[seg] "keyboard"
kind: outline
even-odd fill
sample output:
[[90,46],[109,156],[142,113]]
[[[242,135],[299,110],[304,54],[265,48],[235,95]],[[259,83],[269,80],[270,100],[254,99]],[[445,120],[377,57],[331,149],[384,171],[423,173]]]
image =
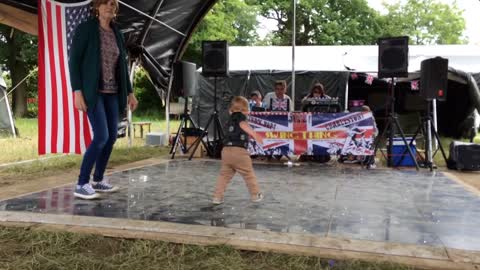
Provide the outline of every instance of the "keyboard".
[[338,98],[308,98],[304,103],[303,111],[306,112],[313,112],[332,113],[341,112],[341,105]]

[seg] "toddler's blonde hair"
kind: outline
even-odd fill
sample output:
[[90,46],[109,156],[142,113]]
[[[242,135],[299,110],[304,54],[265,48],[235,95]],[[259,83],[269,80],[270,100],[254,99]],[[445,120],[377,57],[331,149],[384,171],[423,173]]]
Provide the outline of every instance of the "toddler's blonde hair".
[[248,101],[245,97],[239,96],[237,96],[232,99],[232,100],[230,108],[230,112],[244,112],[248,111],[249,106]]

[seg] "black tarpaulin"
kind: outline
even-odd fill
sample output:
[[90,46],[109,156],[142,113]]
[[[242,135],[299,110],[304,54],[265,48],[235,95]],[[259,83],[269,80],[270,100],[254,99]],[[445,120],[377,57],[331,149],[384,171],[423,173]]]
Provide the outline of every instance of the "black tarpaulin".
[[[240,96],[249,97],[250,93],[257,90],[261,92],[263,96],[270,92],[274,91],[274,82],[277,80],[286,80],[288,85],[287,94],[292,98],[292,88],[291,84],[292,74],[290,71],[273,71],[240,71],[230,72],[229,77],[220,77],[216,79],[217,99],[217,107],[221,122],[225,121],[228,116],[228,109],[231,99],[235,96]],[[322,83],[325,87],[327,95],[334,97],[338,97],[343,109],[345,97],[345,91],[349,73],[343,72],[297,71],[295,77],[295,110],[301,110],[301,99],[308,94],[315,83]],[[192,112],[193,118],[200,126],[204,127],[212,113],[214,108],[215,84],[215,78],[205,77],[199,74],[198,91],[193,100]]]

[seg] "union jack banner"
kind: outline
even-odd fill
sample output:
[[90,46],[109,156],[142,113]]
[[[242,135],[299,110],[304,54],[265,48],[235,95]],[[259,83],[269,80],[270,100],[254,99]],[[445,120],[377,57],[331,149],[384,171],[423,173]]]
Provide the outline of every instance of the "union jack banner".
[[365,82],[366,84],[371,85],[373,84],[374,78],[372,75],[367,75]]
[[252,140],[249,146],[250,155],[344,155],[348,154],[365,156],[374,154],[374,139],[376,131],[375,122],[371,112],[337,113],[303,113],[295,112],[291,113],[287,112],[278,113],[266,112],[251,112],[248,118],[249,123],[256,132],[258,134],[264,138],[264,145],[260,145]]
[[411,90],[414,91],[418,91],[419,89],[419,81],[417,80],[413,80],[415,81],[411,81]]
[[272,110],[275,111],[289,111],[289,101],[288,99],[284,99],[274,98],[276,99],[272,99]]

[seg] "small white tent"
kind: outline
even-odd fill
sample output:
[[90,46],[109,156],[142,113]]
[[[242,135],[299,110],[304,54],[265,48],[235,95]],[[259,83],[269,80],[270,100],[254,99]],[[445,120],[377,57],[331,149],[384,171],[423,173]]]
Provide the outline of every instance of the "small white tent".
[[[378,69],[378,46],[372,45],[370,46],[296,46],[295,59],[295,69],[301,71],[346,71],[353,70],[357,72],[376,73]],[[284,71],[291,70],[292,64],[291,47],[287,46],[265,46],[243,47],[231,46],[229,49],[229,71],[236,71],[263,70],[280,70]],[[462,71],[470,73],[480,73],[480,46],[470,45],[427,45],[423,46],[413,45],[409,47],[409,72],[415,72],[420,70],[420,63],[426,59],[438,56],[449,59],[449,66]]]
[[[378,70],[378,63],[379,47],[375,45],[369,46],[297,46],[295,56],[296,84],[293,90],[289,84],[288,94],[295,97],[294,102],[298,105],[303,97],[311,88],[312,83],[319,81],[326,86],[328,95],[337,97],[347,105],[349,98],[366,100],[369,106],[381,113],[384,109],[388,86],[386,80],[377,80],[372,84],[366,84],[364,79],[351,79],[350,73],[355,73],[359,76],[372,73],[376,74]],[[422,99],[418,93],[411,90],[410,82],[419,78],[420,65],[423,60],[440,56],[449,60],[449,88],[447,101],[439,104],[437,110],[440,116],[439,129],[443,134],[454,137],[459,137],[462,130],[462,124],[476,108],[480,111],[480,92],[478,88],[480,71],[480,46],[468,45],[436,45],[432,46],[409,46],[409,62],[408,69],[410,76],[397,81],[404,85],[397,85],[397,89],[404,87],[406,91],[395,91],[403,96],[396,99],[403,106],[396,106],[401,110],[408,111],[412,104],[420,103]],[[229,51],[229,64],[230,76],[226,78],[220,78],[216,85],[219,95],[224,99],[229,96],[242,95],[247,96],[252,90],[258,90],[263,94],[271,90],[274,81],[280,79],[291,83],[292,55],[292,50],[290,46],[281,47],[269,46],[242,47],[230,46]],[[199,119],[207,118],[213,103],[214,91],[214,80],[200,76],[199,85],[199,96],[194,105],[194,114]],[[221,108],[228,108],[228,104],[221,104]]]
[[16,137],[16,134],[14,122],[12,115],[12,112],[10,107],[6,90],[6,86],[5,82],[1,76],[0,77],[0,135],[5,134],[14,135],[12,136]]

